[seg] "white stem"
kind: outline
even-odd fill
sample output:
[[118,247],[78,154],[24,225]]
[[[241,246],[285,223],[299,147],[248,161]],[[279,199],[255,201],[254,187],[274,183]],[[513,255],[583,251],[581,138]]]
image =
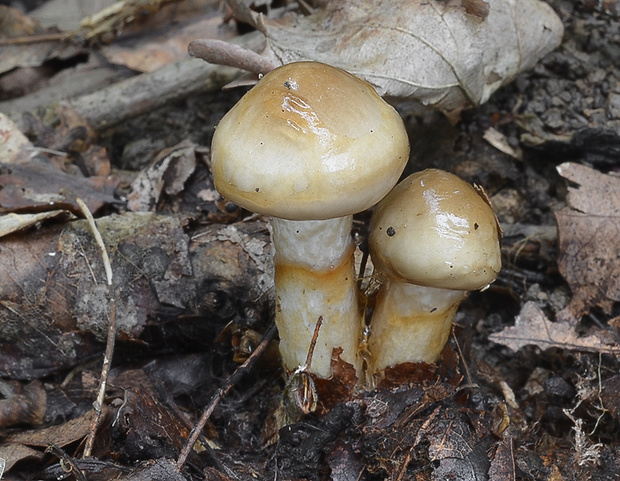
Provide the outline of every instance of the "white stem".
[[391,278],[389,282],[383,286],[378,296],[371,323],[371,331],[368,347],[371,357],[369,364],[369,374],[383,371],[387,367],[407,362],[436,362],[449,336],[453,318],[459,305],[468,295],[467,291],[453,290],[412,285]]
[[354,366],[359,378],[361,374],[361,360],[358,354],[362,322],[355,276],[353,255],[355,248],[351,238],[352,216],[328,220],[294,221],[272,218],[275,253],[276,320],[280,340],[280,352],[285,366],[290,372],[305,363],[316,323],[320,315],[323,319],[309,370],[321,378],[329,378],[331,374],[331,362],[332,350],[338,347],[342,348],[341,358]]

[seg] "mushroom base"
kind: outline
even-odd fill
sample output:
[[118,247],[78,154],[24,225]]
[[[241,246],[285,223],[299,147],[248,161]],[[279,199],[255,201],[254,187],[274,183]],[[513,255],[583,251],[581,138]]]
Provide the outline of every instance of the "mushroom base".
[[383,371],[387,367],[407,362],[434,362],[438,359],[451,331],[452,321],[460,303],[467,297],[469,292],[419,286],[392,280],[389,284],[384,286],[378,296],[372,320],[368,349],[371,354],[368,373],[372,374]]

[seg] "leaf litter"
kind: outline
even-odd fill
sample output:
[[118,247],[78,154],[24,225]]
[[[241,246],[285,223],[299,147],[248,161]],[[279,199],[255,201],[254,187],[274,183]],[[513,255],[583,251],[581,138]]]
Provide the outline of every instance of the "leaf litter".
[[[546,435],[568,418],[550,418],[549,411],[538,417],[525,409],[523,394],[513,382],[515,401],[506,408],[502,400],[489,391],[471,384],[463,385],[458,370],[450,375],[440,374],[437,366],[412,366],[410,370],[393,373],[394,384],[350,402],[337,404],[324,417],[306,416],[288,430],[274,452],[266,453],[277,466],[260,466],[256,461],[265,462],[261,456],[248,457],[245,452],[252,442],[243,438],[256,430],[255,418],[263,416],[264,408],[259,399],[273,395],[274,385],[277,393],[277,373],[272,367],[268,378],[257,376],[258,387],[244,385],[237,394],[242,398],[221,406],[214,419],[215,427],[206,434],[211,439],[217,439],[224,448],[214,459],[206,459],[203,453],[194,453],[204,479],[230,479],[230,472],[220,468],[211,467],[218,458],[229,464],[242,479],[261,478],[269,475],[291,477],[303,475],[311,479],[331,475],[343,479],[375,479],[387,477],[391,479],[447,479],[483,479],[487,475],[492,481],[520,476],[546,476],[550,479],[561,471],[566,474],[568,470],[562,442],[574,440],[572,436],[547,437],[549,450],[558,450],[557,456],[545,452],[538,439],[518,431],[520,419],[524,417]],[[163,399],[167,407],[184,400],[166,398],[165,394],[137,388],[133,377],[128,384],[108,393],[112,417],[132,411],[134,415],[126,417],[130,424],[124,426],[130,429],[140,426],[139,432],[129,433],[117,428],[114,447],[122,446],[126,452],[139,453],[144,445],[148,444],[150,458],[137,465],[138,455],[132,460],[133,472],[122,479],[187,479],[199,470],[185,472],[187,478],[169,461],[159,456],[161,452],[174,452],[178,447],[179,435],[175,432],[169,440],[149,424],[150,414],[157,416],[164,407],[156,405]],[[191,236],[192,241],[202,241],[213,247],[203,253],[212,261],[202,269],[191,260],[196,278],[211,276],[204,282],[210,286],[200,298],[213,307],[213,311],[200,313],[200,322],[206,319],[214,329],[222,319],[251,323],[248,307],[255,307],[254,303],[240,300],[240,291],[247,292],[253,285],[243,282],[239,288],[231,279],[236,276],[253,280],[258,278],[256,272],[248,273],[247,263],[239,261],[240,256],[255,251],[247,248],[231,249],[239,244],[228,231],[251,223],[241,222],[220,230],[217,225],[208,225],[211,240],[200,234]],[[143,170],[149,180],[133,192],[144,189],[146,210],[163,208],[176,213],[182,204],[178,199],[184,194],[176,188],[161,191],[161,184],[175,186],[177,181],[189,188],[195,175],[187,169],[158,168],[157,163]],[[538,335],[533,344],[566,348],[570,341],[582,351],[600,353],[595,346],[614,346],[612,342],[606,344],[594,329],[581,336],[558,322],[552,322],[543,314],[525,303],[523,319],[536,318]],[[210,370],[219,369],[227,357],[223,354],[223,346],[216,343],[209,344],[208,359],[199,371],[209,377],[196,385],[196,389],[182,418],[195,416],[195,405],[201,406],[199,395],[222,384],[222,378],[214,378]],[[469,1],[436,2],[444,12],[451,8],[461,9],[468,18],[481,23],[491,14],[484,9],[485,2]],[[199,315],[191,310],[171,312],[163,332],[169,335],[174,324],[186,330],[181,336],[186,343],[205,337],[188,328],[187,319]],[[598,380],[601,403],[617,420],[617,396],[619,383],[616,378]],[[574,435],[575,442],[587,444],[595,426],[585,425],[592,416],[582,412],[572,412],[575,427],[580,423]],[[550,382],[545,382],[542,393],[554,401],[535,401],[540,410],[552,410],[558,403]],[[155,291],[161,295],[162,290],[147,268],[152,266],[140,264],[141,272],[135,271],[135,279],[148,279]],[[94,460],[76,460],[75,465],[90,475],[96,476]],[[598,377],[589,378],[587,383],[594,395],[585,408],[600,408],[594,404]],[[186,233],[191,232],[197,219],[205,221],[194,212],[191,220],[184,220],[181,226]],[[173,377],[173,385],[178,387],[178,379],[187,369],[187,362],[180,356],[180,369]],[[172,308],[173,300],[162,295],[160,306],[148,301],[160,310]],[[211,198],[212,186],[202,184],[200,192],[207,192],[210,204],[217,200],[217,196]],[[615,437],[612,442],[601,448],[602,457],[608,449],[608,456],[614,455]],[[47,476],[61,476],[60,465],[56,464],[46,471]],[[489,419],[503,412],[502,429],[493,429],[496,420]],[[498,369],[498,375],[490,380],[496,385],[508,386]],[[134,352],[144,348],[143,340],[131,339]],[[180,344],[167,337],[167,350],[176,350]],[[154,258],[149,254],[132,257],[132,262]],[[563,407],[573,407],[573,399],[566,394]],[[154,375],[157,383],[161,382],[162,370],[155,370]],[[43,458],[41,451],[34,451],[39,457],[28,458],[25,450],[23,460]],[[258,233],[249,229],[246,238],[255,239]],[[105,208],[111,211],[118,206],[103,201]],[[567,377],[566,384],[580,385],[581,380],[575,381]],[[259,253],[270,245],[266,240],[261,242]],[[529,458],[544,464],[544,469],[534,463],[529,466]],[[153,312],[151,319],[162,319],[161,312]],[[484,402],[476,405],[475,396],[481,394]],[[511,440],[513,436],[520,449],[514,451]],[[598,307],[596,299],[590,299],[590,308]],[[408,65],[412,58],[404,55],[401,60]],[[240,219],[240,214],[228,218],[228,222]],[[545,357],[541,356],[531,362],[545,362]],[[474,378],[480,382],[480,373],[474,371]],[[613,461],[604,468],[613,471]],[[100,439],[110,440],[109,435],[104,433]],[[476,172],[478,164],[473,162],[472,172]],[[529,155],[525,155],[523,162],[530,162]],[[45,282],[46,270],[39,277]],[[148,328],[155,331],[158,327],[152,324]],[[81,451],[71,448],[70,455]],[[24,234],[24,246],[30,245]],[[444,357],[440,367],[448,364]],[[126,221],[129,216],[123,215],[121,221]],[[143,410],[144,418],[136,417]],[[61,458],[66,464],[71,458]],[[113,457],[124,453],[112,452]],[[500,131],[502,125],[493,124]],[[574,368],[578,375],[584,372]],[[131,247],[135,239],[126,244]],[[158,262],[167,260],[160,256]],[[364,9],[370,3],[359,6]],[[195,258],[203,258],[198,252]],[[241,452],[239,459],[233,457]],[[122,371],[128,366],[119,366]],[[178,140],[167,145],[178,144]]]

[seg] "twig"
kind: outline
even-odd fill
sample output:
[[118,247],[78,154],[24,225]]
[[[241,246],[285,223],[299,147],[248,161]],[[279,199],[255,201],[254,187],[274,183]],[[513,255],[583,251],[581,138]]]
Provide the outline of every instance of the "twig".
[[255,74],[264,74],[276,68],[278,64],[263,56],[245,47],[220,40],[214,39],[199,39],[191,42],[188,47],[188,52],[191,56],[202,59],[210,63],[239,68]]
[[78,466],[74,459],[70,456],[63,450],[59,447],[53,443],[52,443],[47,447],[46,451],[56,456],[59,460],[63,471],[70,472],[74,476],[77,481],[88,481],[84,473]]
[[466,360],[461,349],[461,347],[457,337],[455,333],[454,325],[451,330],[451,334],[454,340],[460,357],[464,368],[467,380],[467,386],[478,386],[473,382],[471,374]]
[[0,39],[0,46],[13,45],[18,45],[38,43],[51,42],[65,42],[68,38],[69,34],[65,32],[58,33],[50,33],[15,37],[7,38]]
[[312,359],[318,336],[323,320],[322,314],[317,320],[309,348],[306,359],[305,364],[306,368],[309,370],[311,366]]
[[[107,341],[102,368],[99,389],[97,399],[93,404],[95,412],[95,415],[91,424],[85,446],[83,457],[87,457],[91,456],[95,435],[101,420],[102,407],[104,402],[107,380],[114,350],[116,335],[116,308],[114,296],[112,296],[109,302],[109,321]],[[91,213],[87,206],[80,198],[75,198],[76,202],[85,216],[90,227],[93,232],[96,242],[101,250],[104,268],[106,273],[107,284],[111,293],[113,292],[113,281],[111,265],[105,245]]]
[[86,204],[78,197],[75,198],[76,202],[84,215],[92,231],[98,246],[101,249],[104,268],[106,273],[107,285],[112,287],[112,270],[108,254],[104,242],[91,213]]
[[177,468],[181,469],[190,453],[199,436],[218,403],[245,374],[250,371],[259,358],[266,349],[275,335],[276,329],[274,324],[272,324],[255,350],[242,365],[238,367],[235,371],[217,391],[211,398],[202,415],[192,430],[181,452],[177,461]]
[[403,478],[410,461],[412,452],[416,446],[414,443],[410,448],[405,457],[405,459],[402,463],[400,467],[396,481],[401,481]]
[[[198,439],[202,444],[209,459],[217,469],[225,474],[229,477],[234,479],[238,479],[237,475],[220,459],[212,446],[208,442],[207,438],[201,433]],[[193,426],[185,414],[181,412],[170,392],[162,388],[159,392],[165,403],[172,411],[180,423],[182,423],[188,430],[192,430]]]

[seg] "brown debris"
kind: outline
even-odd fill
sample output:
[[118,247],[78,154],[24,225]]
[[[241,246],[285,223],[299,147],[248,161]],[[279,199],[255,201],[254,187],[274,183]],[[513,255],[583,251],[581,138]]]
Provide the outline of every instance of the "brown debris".
[[[261,312],[268,300],[272,268],[264,223],[242,223],[236,226],[210,226],[190,240],[178,218],[153,214],[127,214],[98,218],[97,225],[109,250],[115,279],[118,335],[121,340],[136,342],[147,327],[156,339],[158,329],[168,333],[167,343],[171,346],[187,336],[197,345],[210,340],[188,334],[193,328],[200,332],[217,331],[217,324],[207,325],[196,322],[167,326],[168,319],[184,313],[189,319],[208,315],[224,325],[246,308]],[[55,225],[41,231],[29,231],[23,235],[12,235],[4,238],[0,266],[4,281],[0,283],[0,375],[18,378],[34,378],[74,366],[102,350],[101,343],[107,336],[108,288],[100,283],[105,279],[99,250],[85,221],[76,221],[63,225]],[[247,300],[239,304],[240,296]]]
[[578,187],[569,186],[568,207],[556,212],[561,256],[558,263],[558,268],[573,290],[573,298],[568,307],[558,314],[559,318],[574,324],[594,306],[600,306],[607,314],[611,312],[613,302],[620,302],[620,267],[617,262],[618,256],[617,241],[620,236],[620,223],[617,216],[620,211],[620,179],[616,176],[606,175],[582,165],[571,163],[564,163],[558,167],[559,174]]
[[43,420],[46,404],[46,393],[41,383],[36,380],[23,386],[18,382],[7,382],[0,380],[0,391],[3,395],[5,399],[0,400],[0,429],[19,424],[26,424],[35,425],[40,424]]
[[506,327],[502,331],[489,336],[490,340],[507,346],[516,351],[528,345],[535,345],[542,349],[557,348],[572,350],[595,352],[604,352],[614,354],[620,354],[620,345],[611,337],[609,332],[593,328],[590,335],[582,335],[576,331],[573,324],[563,321],[551,322],[534,302],[528,302],[523,306],[514,326]]

